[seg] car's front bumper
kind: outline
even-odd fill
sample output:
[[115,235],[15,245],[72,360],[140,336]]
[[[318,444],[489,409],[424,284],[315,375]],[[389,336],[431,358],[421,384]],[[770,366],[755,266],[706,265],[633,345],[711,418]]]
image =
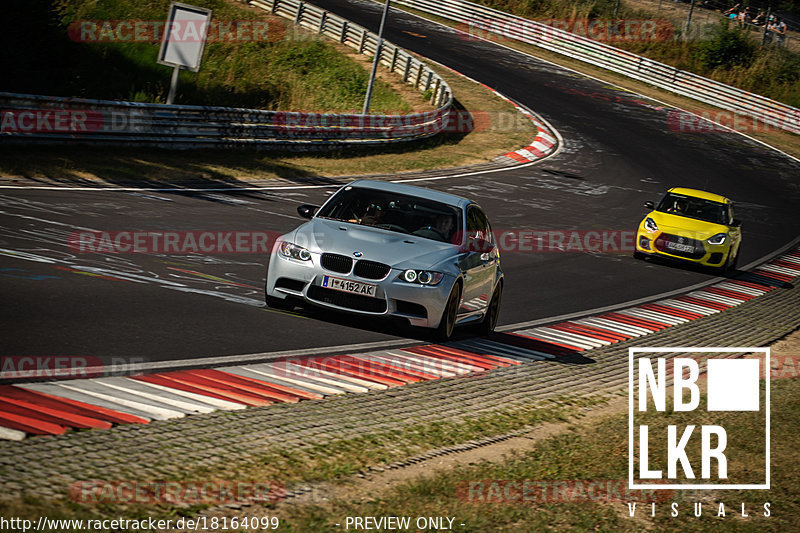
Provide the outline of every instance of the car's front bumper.
[[[363,279],[353,274],[343,274],[326,270],[320,264],[320,254],[313,254],[309,262],[289,259],[273,252],[268,269],[265,290],[266,296],[280,299],[293,298],[318,306],[345,312],[371,316],[400,317],[406,319],[414,326],[434,328],[438,326],[455,279],[452,274],[445,274],[442,280],[434,287],[399,280],[400,270],[392,268],[388,275],[382,280]],[[324,287],[322,282],[324,275],[377,286],[374,297],[358,295]]]
[[[640,225],[636,237],[636,251],[644,254],[682,261],[686,261],[710,267],[718,267],[724,265],[728,258],[732,243],[730,237],[725,243],[718,245],[713,245],[704,240],[696,239],[689,235],[685,235],[678,232],[650,231]],[[692,247],[691,251],[672,249],[676,245]]]

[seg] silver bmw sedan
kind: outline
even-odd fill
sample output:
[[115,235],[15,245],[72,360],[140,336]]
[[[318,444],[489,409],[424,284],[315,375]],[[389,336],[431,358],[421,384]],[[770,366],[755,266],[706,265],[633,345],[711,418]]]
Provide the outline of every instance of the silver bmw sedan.
[[385,182],[358,180],[343,186],[321,206],[300,205],[297,212],[310,220],[276,240],[270,257],[265,288],[266,303],[271,307],[286,309],[303,302],[338,311],[364,315],[402,317],[412,325],[436,329],[438,338],[449,339],[455,326],[470,324],[480,333],[487,334],[495,329],[504,284],[499,255],[487,216],[477,204],[461,197],[414,186]]

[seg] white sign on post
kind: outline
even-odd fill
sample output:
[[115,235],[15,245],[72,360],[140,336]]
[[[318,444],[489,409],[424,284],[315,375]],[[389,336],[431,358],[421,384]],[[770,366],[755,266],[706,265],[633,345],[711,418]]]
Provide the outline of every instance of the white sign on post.
[[170,7],[163,35],[158,59],[158,63],[175,67],[174,68],[167,104],[171,104],[174,98],[178,79],[178,73],[181,68],[195,72],[199,71],[200,66],[212,13],[209,9],[173,2]]

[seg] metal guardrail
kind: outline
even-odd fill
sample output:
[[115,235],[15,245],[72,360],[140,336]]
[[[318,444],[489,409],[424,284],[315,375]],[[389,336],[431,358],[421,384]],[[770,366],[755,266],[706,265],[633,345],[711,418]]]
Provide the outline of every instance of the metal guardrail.
[[[333,146],[382,144],[423,138],[437,134],[447,126],[453,98],[450,87],[441,77],[419,60],[391,43],[383,41],[380,62],[392,72],[399,72],[405,81],[427,96],[436,108],[428,112],[400,115],[378,115],[289,112],[201,106],[154,104],[0,93],[0,140],[5,143],[85,144],[147,146],[168,148],[231,147],[249,147],[306,150]],[[333,38],[356,49],[361,54],[374,55],[378,38],[366,29],[305,2],[294,0],[252,0],[251,4],[291,20],[296,24]]]
[[750,116],[768,126],[800,134],[800,109],[782,103],[757,94],[751,93],[584,37],[464,0],[394,0],[398,4],[463,24],[466,32],[473,29],[526,43],[600,67],[692,99],[740,114]]

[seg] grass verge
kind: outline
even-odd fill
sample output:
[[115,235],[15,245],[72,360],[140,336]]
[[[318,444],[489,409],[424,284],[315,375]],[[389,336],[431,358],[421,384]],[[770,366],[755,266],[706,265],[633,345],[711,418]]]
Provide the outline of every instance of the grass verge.
[[[499,492],[491,502],[468,497],[462,487],[473,480],[627,480],[627,414],[612,416],[597,424],[576,424],[568,431],[546,439],[525,453],[517,453],[500,462],[484,463],[437,472],[390,489],[364,503],[344,501],[292,507],[282,518],[290,531],[337,531],[336,523],[344,523],[345,517],[370,516],[453,517],[463,531],[621,531],[741,532],[787,531],[796,529],[796,517],[800,510],[796,496],[800,490],[800,473],[793,466],[795,453],[791,445],[800,429],[800,407],[796,402],[800,389],[800,379],[772,381],[772,489],[768,491],[678,491],[665,501],[657,502],[654,518],[649,504],[639,504],[639,510],[631,519],[627,501],[608,502],[550,503],[543,501],[505,501]],[[704,423],[721,423],[728,432],[730,442],[763,442],[763,413],[706,413]],[[666,425],[676,423],[673,412],[646,415],[651,434],[666,433]],[[743,463],[745,470],[763,473],[763,455],[746,451]],[[770,517],[764,517],[764,502],[770,502]],[[695,503],[701,503],[701,517],[695,517]],[[677,504],[678,516],[672,516],[672,503]],[[720,503],[724,504],[725,516],[720,515]],[[749,517],[741,516],[742,504]]]
[[[547,422],[567,421],[579,415],[581,407],[603,403],[600,399],[563,398],[544,402],[533,402],[528,405],[477,417],[428,423],[410,424],[399,430],[367,433],[354,428],[353,437],[311,446],[283,446],[279,444],[266,445],[263,453],[240,463],[211,468],[186,463],[180,475],[170,477],[162,481],[234,480],[238,482],[263,482],[267,480],[289,487],[302,483],[342,481],[374,466],[403,460],[436,449],[490,436],[505,434],[523,428]],[[198,505],[136,505],[125,503],[104,503],[82,504],[65,497],[66,487],[54,488],[60,493],[53,499],[24,495],[11,499],[0,499],[0,516],[13,516],[35,521],[40,515],[58,519],[84,518],[93,519],[117,516],[133,519],[146,517],[169,518],[194,515],[205,506]]]
[[[0,68],[5,74],[1,86],[4,91],[29,94],[164,103],[168,91],[172,68],[157,63],[162,29],[153,22],[165,20],[170,0],[57,0],[10,0],[9,8],[17,20],[0,37],[0,45],[16,52],[0,57]],[[212,10],[212,22],[199,73],[181,72],[175,104],[240,107],[244,108],[341,112],[361,109],[369,74],[348,54],[343,54],[340,47],[297,28],[284,19],[234,0],[198,0],[195,4]],[[372,108],[376,113],[405,112],[425,105],[421,94],[414,94],[411,100],[393,90],[387,83],[380,81],[375,88]],[[26,39],[26,35],[38,35],[36,40]]]
[[[95,147],[18,147],[0,146],[0,183],[13,183],[13,179],[34,180],[43,184],[60,183],[78,184],[85,183],[129,184],[139,182],[150,182],[155,185],[180,185],[187,181],[202,180],[208,185],[245,185],[255,180],[279,179],[303,183],[324,177],[396,173],[439,169],[487,162],[504,153],[529,144],[536,137],[536,127],[512,106],[484,87],[442,68],[437,69],[450,85],[456,97],[456,109],[470,114],[475,127],[470,131],[444,132],[430,139],[409,142],[376,152],[367,150],[345,149],[336,152],[308,155],[287,153],[279,154],[245,150],[217,151],[200,150],[176,151],[136,148],[99,149]],[[505,117],[504,121],[492,121],[492,127],[484,127],[480,117]],[[369,68],[369,58],[361,58],[362,68]]]

